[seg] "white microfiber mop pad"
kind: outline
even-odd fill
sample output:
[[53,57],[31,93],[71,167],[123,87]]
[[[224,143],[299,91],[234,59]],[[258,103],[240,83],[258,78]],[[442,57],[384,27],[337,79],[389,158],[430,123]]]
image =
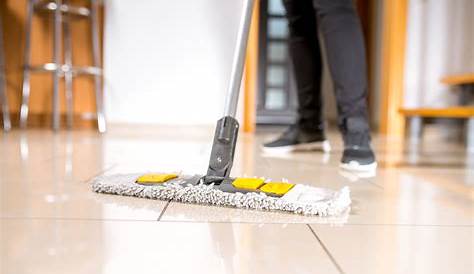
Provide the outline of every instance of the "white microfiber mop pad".
[[166,200],[188,203],[233,207],[246,209],[283,211],[311,216],[337,216],[349,210],[351,205],[350,192],[348,186],[337,191],[298,184],[282,197],[272,197],[262,193],[251,192],[247,193],[235,192],[237,193],[225,192],[217,189],[212,185],[199,184],[195,185],[188,182],[193,176],[181,176],[162,184],[154,185],[143,185],[135,183],[136,179],[142,174],[118,174],[114,175],[105,175],[97,177],[92,180],[92,188],[94,192],[153,199]]

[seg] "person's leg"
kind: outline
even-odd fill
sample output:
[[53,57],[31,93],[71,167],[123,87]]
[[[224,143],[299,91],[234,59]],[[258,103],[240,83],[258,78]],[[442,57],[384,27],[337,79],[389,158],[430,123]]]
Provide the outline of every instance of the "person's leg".
[[275,141],[265,144],[264,147],[270,149],[283,149],[286,151],[299,149],[322,149],[329,152],[330,147],[324,136],[324,126],[322,114],[322,102],[320,86],[321,82],[322,63],[320,49],[317,32],[315,11],[313,5],[312,0],[283,0],[288,21],[289,33],[289,51],[292,62],[297,87],[298,107],[298,119],[295,125],[291,126],[286,132]]
[[317,23],[312,0],[283,0],[288,21],[289,33],[289,51],[294,71],[294,75],[296,82],[298,101],[298,124],[304,127],[315,128],[321,128],[323,123],[322,112],[321,81],[322,63],[319,43],[318,38]]
[[353,169],[376,168],[374,155],[370,147],[370,131],[368,121],[367,100],[367,70],[364,41],[359,19],[352,0],[313,0],[326,48],[328,64],[333,79],[338,109],[338,124],[344,139],[345,148],[342,160],[343,167],[347,167],[350,163]]

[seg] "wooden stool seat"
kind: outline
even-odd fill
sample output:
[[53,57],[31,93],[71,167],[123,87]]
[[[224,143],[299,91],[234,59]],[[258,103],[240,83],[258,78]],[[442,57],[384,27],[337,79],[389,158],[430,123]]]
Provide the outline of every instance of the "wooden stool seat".
[[443,83],[449,85],[457,85],[474,84],[474,73],[465,73],[467,74],[451,75],[445,76],[441,78],[441,83]]
[[400,109],[400,113],[406,116],[411,117],[415,116],[431,118],[467,118],[474,117],[474,106],[455,106],[457,107],[434,108],[406,108]]
[[466,141],[468,152],[474,152],[474,105],[468,105],[472,100],[474,92],[474,73],[464,73],[466,74],[452,75],[445,76],[441,78],[441,82],[448,85],[456,85],[461,86],[461,95],[460,106],[453,106],[438,108],[420,107],[422,108],[402,108],[398,110],[403,116],[409,119],[409,130],[410,138],[413,142],[421,138],[423,122],[423,118],[445,118],[466,119]]

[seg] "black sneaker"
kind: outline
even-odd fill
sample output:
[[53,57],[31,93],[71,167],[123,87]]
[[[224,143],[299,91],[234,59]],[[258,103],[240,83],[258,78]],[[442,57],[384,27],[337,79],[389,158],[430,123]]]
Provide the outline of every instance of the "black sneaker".
[[343,135],[344,145],[344,150],[341,162],[341,168],[354,171],[368,172],[375,171],[377,165],[374,154],[370,145],[370,131],[365,119],[356,117],[354,118],[347,118],[341,129]]
[[273,141],[263,145],[263,150],[267,152],[284,152],[301,151],[320,150],[328,153],[331,149],[329,142],[326,139],[323,129],[314,129],[310,130],[304,129],[297,125],[291,125],[280,137]]

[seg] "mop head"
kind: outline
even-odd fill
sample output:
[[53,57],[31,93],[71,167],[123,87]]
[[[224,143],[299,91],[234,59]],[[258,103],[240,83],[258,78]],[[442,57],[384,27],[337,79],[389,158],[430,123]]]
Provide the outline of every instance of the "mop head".
[[[234,182],[243,182],[241,190],[231,186],[223,187],[223,185],[205,184],[201,181],[201,176],[188,176],[184,175],[174,176],[168,176],[158,175],[160,183],[153,183],[150,176],[143,176],[143,174],[116,174],[114,175],[103,175],[92,179],[92,190],[98,193],[102,193],[179,202],[259,210],[281,211],[311,216],[336,216],[349,212],[351,202],[349,188],[345,187],[336,191],[299,184],[281,183],[273,183],[263,179],[236,178]],[[262,183],[257,186],[252,186],[253,181],[261,180]],[[254,187],[252,191],[247,190]]]

